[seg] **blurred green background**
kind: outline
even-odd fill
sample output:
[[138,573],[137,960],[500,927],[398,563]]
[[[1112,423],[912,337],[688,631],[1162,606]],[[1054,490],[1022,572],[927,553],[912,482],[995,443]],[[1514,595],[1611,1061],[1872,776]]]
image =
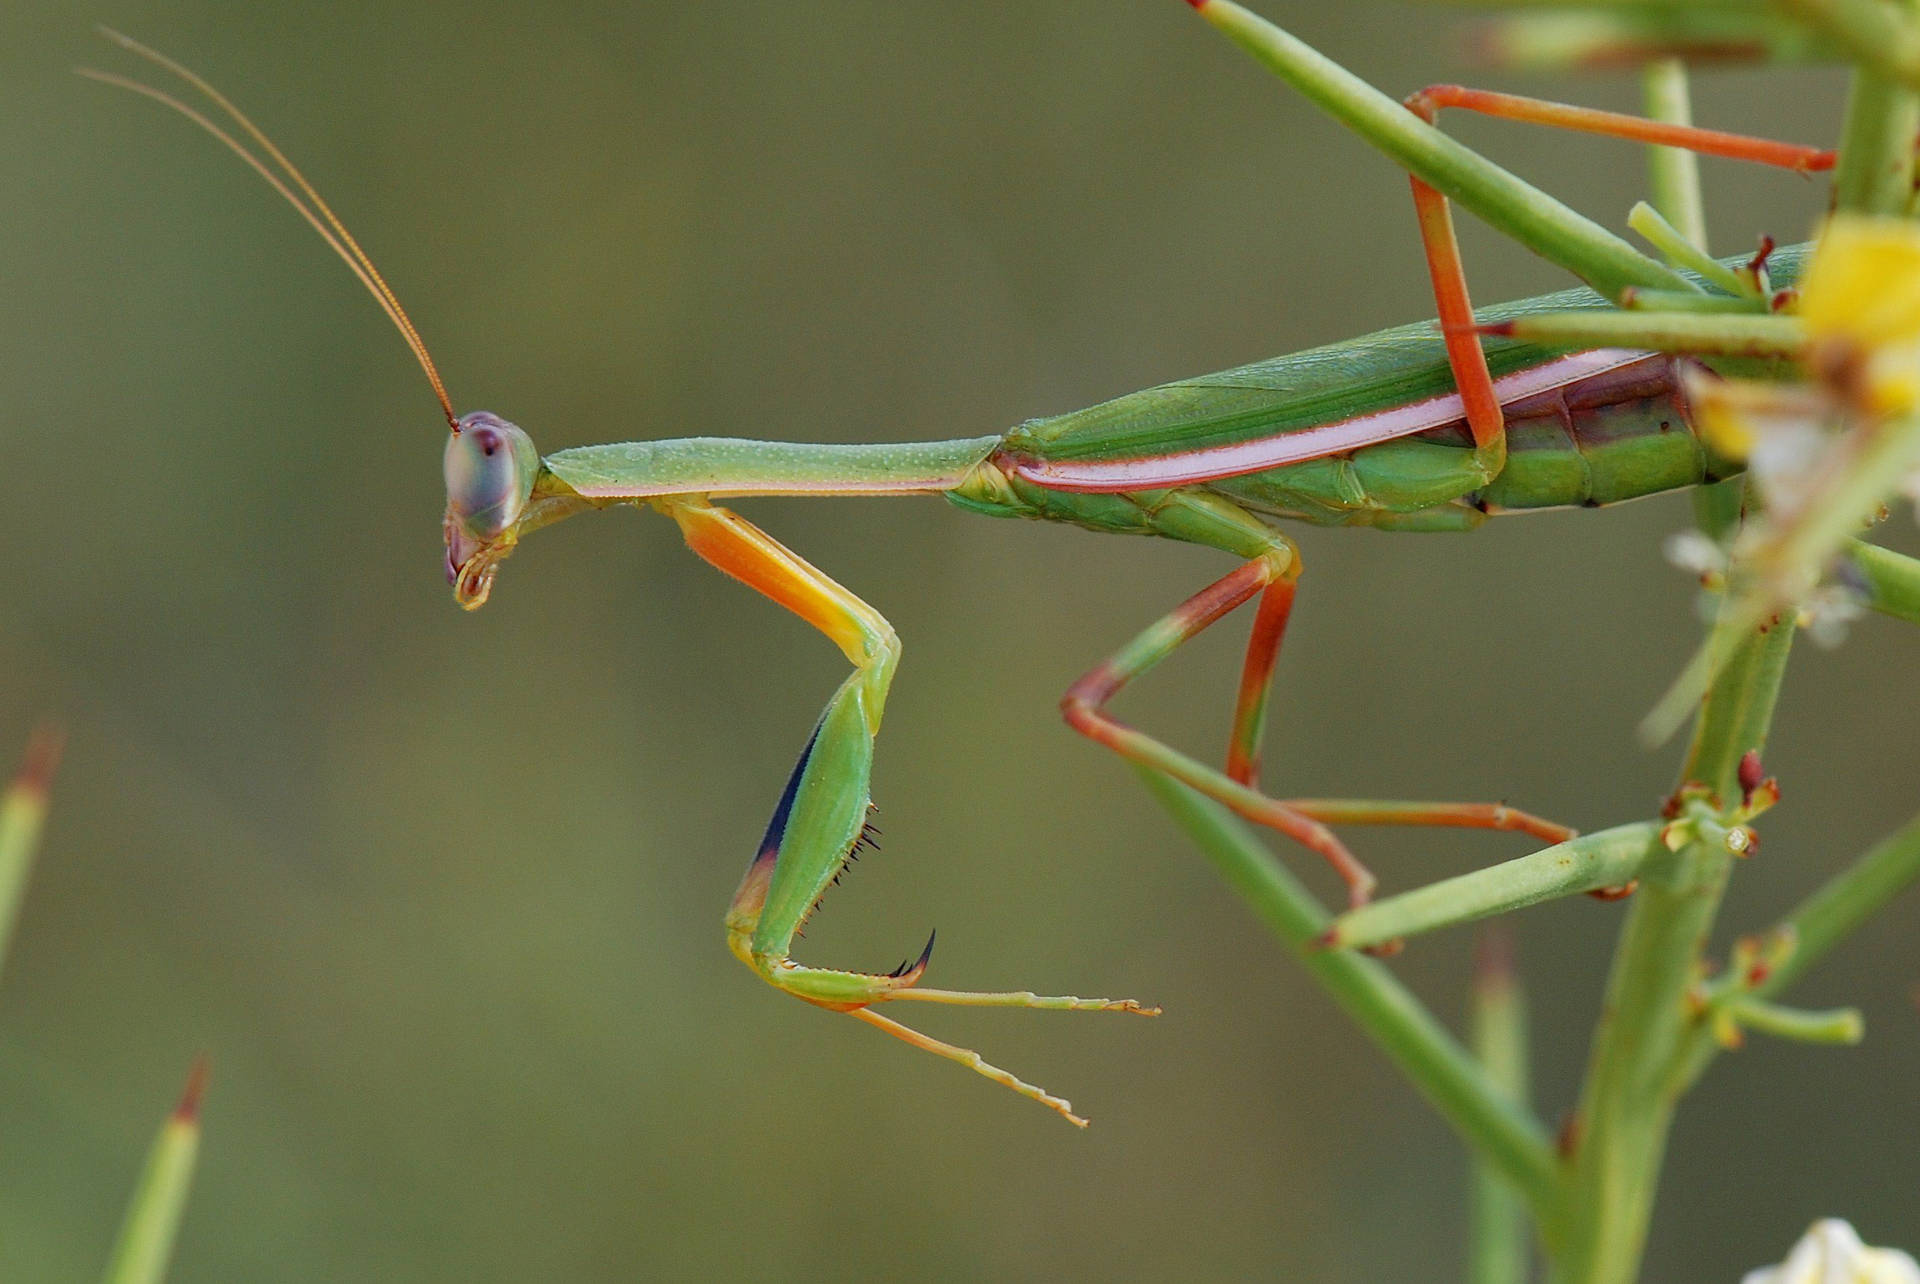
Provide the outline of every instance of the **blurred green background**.
[[[1205,550],[978,519],[934,501],[750,503],[749,514],[887,611],[908,644],[877,769],[885,847],[830,898],[801,955],[818,964],[886,968],[939,927],[936,984],[1134,995],[1166,1005],[1159,1022],[943,1010],[922,1023],[1068,1096],[1095,1121],[1084,1134],[975,1077],[773,993],[725,953],[719,917],[817,709],[845,669],[830,645],[689,557],[666,521],[625,513],[579,519],[530,542],[477,616],[453,608],[439,568],[440,422],[405,349],[347,274],[250,174],[175,117],[69,75],[71,64],[131,65],[86,29],[105,20],[193,64],[253,112],[337,205],[409,305],[461,406],[505,413],[546,447],[692,432],[857,441],[976,434],[1164,380],[1419,317],[1430,311],[1403,178],[1273,83],[1174,0],[879,3],[24,3],[0,9],[0,466],[9,480],[0,572],[0,747],[51,712],[72,729],[51,828],[0,992],[0,1279],[78,1281],[97,1272],[142,1150],[198,1049],[214,1057],[203,1165],[178,1252],[176,1280],[523,1280],[1160,1277],[1447,1278],[1461,1250],[1463,1156],[1451,1138],[1228,896],[1117,764],[1060,725],[1054,701],[1072,677],[1225,565]],[[1670,784],[1678,749],[1642,753],[1631,729],[1696,639],[1692,586],[1659,552],[1689,510],[1677,499],[1496,523],[1469,537],[1301,532],[1309,572],[1282,668],[1267,778],[1287,792],[1508,799],[1589,829],[1648,814]],[[1680,1118],[1651,1249],[1648,1278],[1724,1278],[1778,1256],[1814,1215],[1848,1215],[1871,1242],[1920,1240],[1920,1035],[1910,897],[1807,982],[1795,998],[1865,1007],[1870,1041],[1843,1052],[1758,1043],[1719,1064]],[[1869,619],[1840,652],[1797,654],[1769,760],[1788,792],[1727,906],[1727,930],[1757,927],[1915,806],[1914,634]],[[1629,77],[1560,82],[1473,70],[1450,12],[1264,2],[1263,8],[1394,93],[1453,78],[1631,108]],[[1535,1005],[1540,1093],[1550,1120],[1572,1099],[1621,907],[1578,898],[1513,920]],[[1464,119],[1448,126],[1615,227],[1644,190],[1635,150]],[[1127,693],[1124,715],[1212,755],[1224,740],[1239,625]],[[1703,74],[1703,121],[1817,142],[1838,124],[1838,72]],[[1707,163],[1716,248],[1802,237],[1825,198],[1822,184]],[[1447,833],[1355,836],[1391,889],[1521,852],[1518,839]],[[1469,225],[1465,251],[1482,301],[1563,285],[1553,268]],[[1463,1007],[1471,933],[1419,940],[1395,967],[1447,1017]]]

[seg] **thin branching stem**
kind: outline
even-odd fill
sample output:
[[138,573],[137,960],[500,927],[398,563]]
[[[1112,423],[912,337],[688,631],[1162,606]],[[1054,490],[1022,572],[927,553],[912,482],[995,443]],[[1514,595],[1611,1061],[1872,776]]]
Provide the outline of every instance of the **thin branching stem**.
[[[1702,837],[1647,863],[1621,936],[1574,1126],[1567,1188],[1568,1234],[1557,1256],[1555,1279],[1565,1284],[1628,1284],[1636,1278],[1678,1090],[1670,1070],[1700,1023],[1689,994],[1735,858],[1725,845]],[[1681,779],[1680,791],[1700,790],[1727,807],[1740,803],[1739,764],[1744,754],[1763,750],[1794,630],[1791,620],[1770,620],[1737,640],[1706,697]]]
[[[1525,1109],[1529,1090],[1528,1020],[1524,991],[1514,965],[1511,934],[1499,923],[1484,930],[1477,952],[1470,1025],[1472,1046],[1494,1088]],[[1530,1232],[1525,1205],[1502,1171],[1476,1156],[1471,1184],[1468,1277],[1470,1284],[1523,1284],[1527,1278]]]
[[1491,1079],[1481,1065],[1379,961],[1352,952],[1322,948],[1316,942],[1331,920],[1329,913],[1249,831],[1223,807],[1157,771],[1136,766],[1147,787],[1215,865],[1226,882],[1296,956],[1308,971],[1480,1156],[1512,1184],[1539,1225],[1551,1227],[1558,1221],[1559,1176],[1543,1126]]

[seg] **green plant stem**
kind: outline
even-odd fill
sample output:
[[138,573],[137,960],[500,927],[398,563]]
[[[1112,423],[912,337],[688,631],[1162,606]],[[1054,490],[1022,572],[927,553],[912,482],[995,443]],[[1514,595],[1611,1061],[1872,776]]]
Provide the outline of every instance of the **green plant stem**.
[[1804,327],[1797,317],[1782,315],[1749,315],[1722,313],[1625,311],[1539,312],[1487,327],[1485,331],[1547,346],[1575,348],[1584,347],[1625,346],[1674,352],[1735,357],[1799,359],[1808,345]]
[[1471,871],[1374,902],[1336,917],[1325,942],[1341,948],[1368,948],[1423,932],[1515,910],[1550,899],[1623,886],[1637,877],[1643,864],[1659,850],[1657,822],[1640,822],[1588,834],[1497,865]]
[[[1653,207],[1689,242],[1704,252],[1708,243],[1697,155],[1685,149],[1655,145],[1648,149],[1649,181]],[[1679,58],[1664,58],[1648,64],[1642,73],[1643,101],[1648,117],[1678,125],[1692,125],[1687,68]]]
[[[1497,923],[1483,932],[1476,962],[1471,1019],[1472,1048],[1495,1088],[1522,1109],[1527,1105],[1529,1069],[1526,999],[1513,965],[1511,936]],[[1527,1277],[1529,1234],[1525,1206],[1502,1172],[1476,1156],[1473,1165],[1468,1273],[1469,1284],[1524,1284]]]
[[[1853,71],[1834,183],[1834,201],[1836,210],[1866,214],[1897,216],[1905,212],[1913,196],[1914,140],[1920,129],[1920,96],[1911,87],[1861,66]],[[1912,9],[1903,5],[1911,28]]]
[[[1568,1232],[1557,1258],[1555,1279],[1563,1284],[1629,1284],[1636,1277],[1679,1086],[1671,1072],[1700,1022],[1688,999],[1699,961],[1723,895],[1733,856],[1720,844],[1697,841],[1647,862],[1623,929],[1574,1127],[1567,1195]],[[1702,785],[1723,802],[1739,802],[1738,765],[1744,752],[1762,750],[1793,636],[1792,623],[1780,619],[1740,637],[1709,689],[1682,776],[1682,787]]]
[[60,755],[61,733],[50,724],[35,731],[22,767],[0,798],[0,958],[4,958],[36,855],[47,812],[47,792]]
[[[1755,297],[1755,290],[1734,269],[1713,259],[1696,239],[1669,220],[1662,209],[1645,201],[1636,203],[1629,212],[1627,225],[1656,247],[1673,265],[1695,273],[1734,297]],[[1644,307],[1647,291],[1635,290],[1635,305]],[[1675,149],[1655,148],[1656,152]],[[1691,159],[1691,153],[1681,153]]]
[[1816,1011],[1783,1007],[1744,994],[1727,999],[1724,1009],[1740,1028],[1753,1030],[1779,1039],[1817,1044],[1848,1045],[1859,1043],[1864,1036],[1863,1018],[1858,1009],[1848,1007]]
[[1497,1087],[1478,1062],[1382,964],[1366,956],[1316,947],[1315,942],[1331,920],[1326,910],[1229,811],[1187,787],[1151,769],[1135,767],[1147,787],[1214,864],[1226,882],[1296,956],[1308,971],[1480,1156],[1512,1184],[1549,1240],[1559,1220],[1557,1167],[1544,1129],[1531,1115]]
[[1229,0],[1207,0],[1199,9],[1202,16],[1317,106],[1345,124],[1408,171],[1467,208],[1496,229],[1573,272],[1610,300],[1628,286],[1673,290],[1692,290],[1692,283],[1634,249],[1630,244],[1543,192],[1468,149],[1369,84],[1274,25]]
[[1920,817],[1916,817],[1850,865],[1782,919],[1775,931],[1790,934],[1794,942],[1793,952],[1750,992],[1759,997],[1773,996],[1802,976],[1837,944],[1920,877]]
[[1624,295],[1621,304],[1622,308],[1655,312],[1702,312],[1707,313],[1763,315],[1769,311],[1769,301],[1758,297],[1734,297],[1700,294],[1674,294],[1670,292],[1634,290]]
[[1835,40],[1848,54],[1888,79],[1920,88],[1920,26],[1906,9],[1877,0],[1775,0],[1785,9]]
[[1856,539],[1847,546],[1846,555],[1860,575],[1867,590],[1867,605],[1877,612],[1911,623],[1920,623],[1920,561]]
[[1836,61],[1845,56],[1834,40],[1779,12],[1752,5],[1701,7],[1644,4],[1603,6],[1584,4],[1571,9],[1542,6],[1520,10],[1485,23],[1477,34],[1477,45],[1494,65],[1552,73],[1585,72],[1661,52],[1713,61],[1736,49],[1743,64]]
[[[1793,948],[1762,980],[1746,989],[1746,994],[1761,1000],[1779,993],[1804,975],[1835,946],[1920,878],[1920,816],[1915,817],[1845,868],[1786,915],[1770,932],[1777,938],[1791,939]],[[1691,1032],[1675,1075],[1680,1092],[1694,1083],[1721,1049],[1704,1024]]]
[[153,1142],[104,1274],[102,1284],[162,1284],[190,1189],[200,1138],[199,1111],[208,1073],[205,1058],[196,1060],[179,1101]]

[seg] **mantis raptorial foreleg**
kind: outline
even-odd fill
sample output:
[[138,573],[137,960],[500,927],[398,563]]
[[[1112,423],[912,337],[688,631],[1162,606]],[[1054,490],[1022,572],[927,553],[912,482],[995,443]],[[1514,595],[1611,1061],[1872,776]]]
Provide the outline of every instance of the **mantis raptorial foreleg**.
[[679,525],[690,548],[711,564],[790,610],[833,640],[856,668],[831,698],[796,765],[760,845],[730,904],[725,922],[730,950],[774,987],[818,1006],[849,1013],[913,1045],[950,1059],[1047,1106],[1079,1125],[1069,1103],[986,1062],[976,1052],[935,1040],[869,1010],[877,1003],[907,999],[965,1005],[1156,1014],[1136,1001],[1036,995],[1030,992],[968,992],[917,988],[932,950],[932,937],[916,960],[884,975],[808,967],[791,961],[791,942],[829,886],[866,839],[873,744],[901,647],[893,629],[875,609],[738,515],[698,499],[677,497],[656,501]]

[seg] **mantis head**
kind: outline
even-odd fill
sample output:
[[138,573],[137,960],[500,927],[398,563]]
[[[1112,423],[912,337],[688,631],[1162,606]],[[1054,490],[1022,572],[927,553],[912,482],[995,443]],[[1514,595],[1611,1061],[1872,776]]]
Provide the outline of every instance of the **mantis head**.
[[[252,121],[202,77],[168,57],[110,29],[99,28],[107,39],[185,82],[214,110],[212,116],[160,89],[118,74],[82,68],[81,75],[148,97],[177,112],[232,150],[300,214],[370,293],[401,334],[427,377],[451,431],[444,458],[448,500],[444,521],[448,577],[459,605],[472,610],[486,601],[497,562],[511,550],[517,538],[516,527],[528,504],[541,461],[526,433],[494,415],[479,411],[457,419],[429,351],[394,293],[371,260],[307,179]],[[238,130],[237,135],[218,123],[222,117]]]
[[540,465],[539,453],[526,433],[518,427],[488,412],[473,412],[460,418],[446,445],[443,464],[448,500],[444,517],[447,577],[459,606],[474,610],[486,602],[498,562],[510,552],[517,541],[516,526],[528,503]]

